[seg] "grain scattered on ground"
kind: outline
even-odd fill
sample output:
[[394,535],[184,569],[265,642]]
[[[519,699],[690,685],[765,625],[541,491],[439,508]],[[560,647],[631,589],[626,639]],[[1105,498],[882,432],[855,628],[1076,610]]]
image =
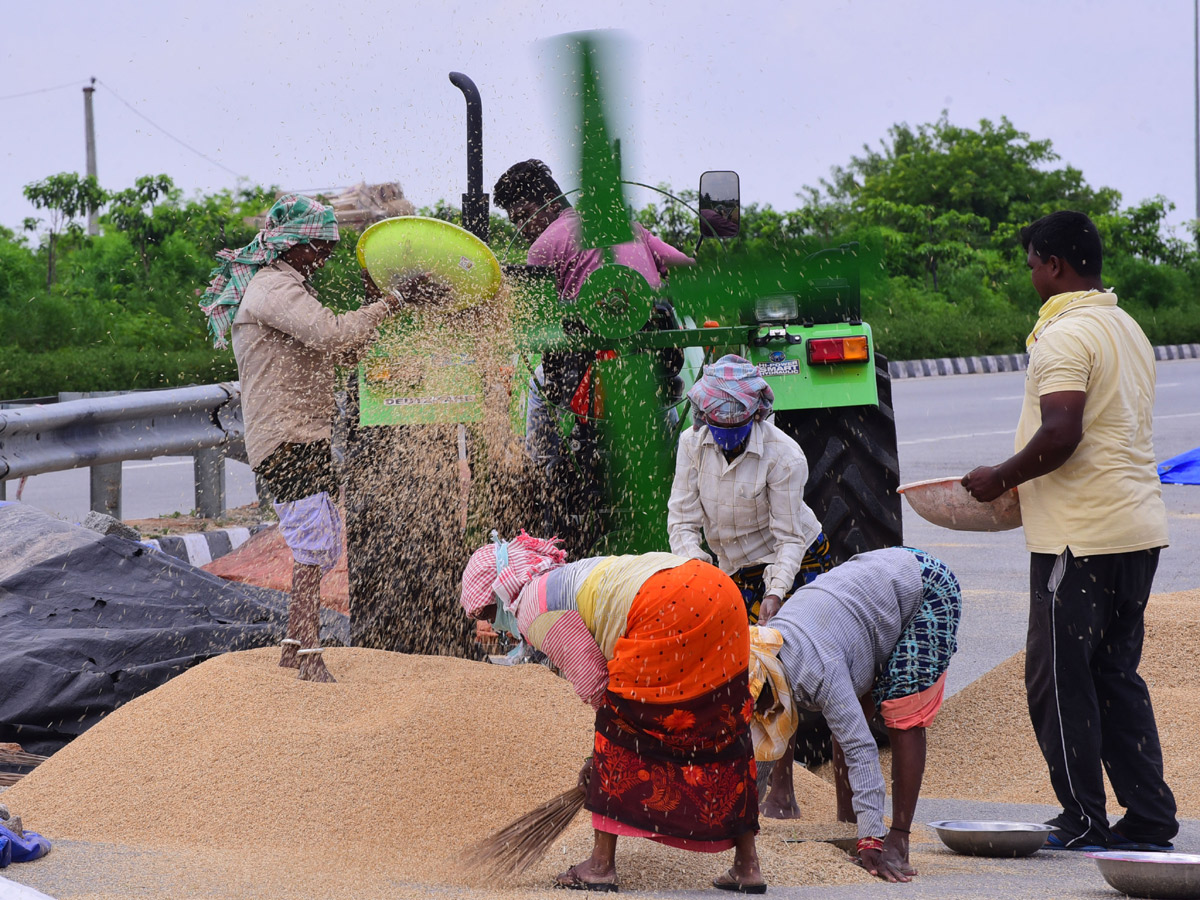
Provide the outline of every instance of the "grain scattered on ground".
[[[145,871],[173,871],[171,897],[212,896],[218,881],[231,897],[307,896],[306,885],[329,897],[361,897],[367,886],[396,897],[424,886],[476,886],[454,863],[465,848],[570,785],[591,748],[593,715],[574,695],[569,685],[540,666],[501,667],[457,659],[342,648],[325,651],[337,685],[303,683],[278,666],[274,648],[218,656],[125,705],[59,752],[5,794],[5,801],[32,828],[54,839],[117,843],[128,857],[130,885]],[[645,840],[622,839],[618,848],[618,875],[625,890],[702,889],[732,862],[732,853],[690,854]],[[834,884],[870,880],[843,852],[824,844],[786,844],[781,837],[790,824],[764,819],[759,844],[765,876],[773,885]],[[486,886],[500,896],[529,896],[591,851],[590,821],[585,811],[567,830],[541,863],[508,884]],[[812,824],[833,811],[832,788],[811,774],[797,768],[798,797]],[[28,865],[67,864],[70,851]]]
[[[1024,684],[1024,652],[1017,654],[948,699],[928,733],[929,749],[922,796],[1010,803],[1057,804],[1029,719]],[[1194,698],[1200,693],[1200,590],[1154,596],[1147,607],[1145,643],[1140,673],[1149,685],[1163,749],[1165,776],[1177,799],[1180,816],[1200,817],[1200,755],[1196,742],[1198,732]],[[890,786],[890,754],[883,748],[880,754],[885,779]],[[1119,815],[1120,809],[1109,787],[1108,812]],[[818,770],[822,777],[832,778],[828,765]]]

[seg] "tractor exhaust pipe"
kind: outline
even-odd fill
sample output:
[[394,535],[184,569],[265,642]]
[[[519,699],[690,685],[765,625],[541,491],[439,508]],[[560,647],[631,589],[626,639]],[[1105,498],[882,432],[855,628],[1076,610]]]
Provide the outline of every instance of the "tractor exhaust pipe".
[[467,192],[462,195],[462,226],[486,243],[489,238],[489,195],[483,192],[483,164],[481,100],[479,92],[472,79],[463,73],[450,72],[449,81],[463,93],[467,108]]

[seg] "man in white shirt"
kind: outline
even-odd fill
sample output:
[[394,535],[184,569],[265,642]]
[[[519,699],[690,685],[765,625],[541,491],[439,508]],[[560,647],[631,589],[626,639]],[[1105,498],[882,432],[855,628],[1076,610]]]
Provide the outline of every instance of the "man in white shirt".
[[[696,425],[680,437],[674,481],[669,502],[668,529],[671,552],[679,556],[714,562],[701,543],[706,542],[722,570],[731,576],[743,594],[750,623],[766,623],[796,589],[833,566],[828,544],[817,518],[803,500],[808,473],[807,460],[798,444],[769,421],[774,393],[751,362],[730,353],[705,369],[705,373],[689,393]],[[793,739],[784,758],[772,771],[761,813],[774,819],[799,817],[792,781]]]

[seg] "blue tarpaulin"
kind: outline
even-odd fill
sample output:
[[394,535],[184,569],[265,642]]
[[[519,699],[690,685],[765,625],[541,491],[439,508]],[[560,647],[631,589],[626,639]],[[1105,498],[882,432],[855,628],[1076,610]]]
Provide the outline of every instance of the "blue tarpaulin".
[[51,848],[50,842],[39,834],[27,831],[22,834],[18,834],[5,827],[0,825],[0,868],[7,867],[10,863],[31,861],[39,858],[47,854]]
[[1178,484],[1200,484],[1200,448],[1196,448],[1167,460],[1158,466],[1158,474],[1162,483]]

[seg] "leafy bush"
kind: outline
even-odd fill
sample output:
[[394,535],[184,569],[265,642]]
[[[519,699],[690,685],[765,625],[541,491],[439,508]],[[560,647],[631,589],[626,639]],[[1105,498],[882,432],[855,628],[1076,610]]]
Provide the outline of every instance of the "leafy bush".
[[[1058,158],[1049,142],[1034,140],[1007,121],[981,123],[974,129],[952,125],[944,114],[936,123],[892,127],[884,141],[831,171],[830,179],[800,192],[800,208],[788,211],[744,201],[739,236],[725,244],[705,240],[696,255],[707,262],[729,253],[762,258],[795,257],[853,240],[859,244],[863,318],[871,324],[880,350],[894,359],[1020,352],[1039,307],[1016,236],[1020,226],[1056,208],[1075,208],[1092,215],[1106,245],[1105,278],[1154,343],[1200,342],[1200,260],[1195,241],[1176,238],[1163,224],[1172,204],[1160,196],[1122,210],[1120,194],[1110,188],[1091,188],[1077,169],[1054,166]],[[70,172],[30,185],[50,220],[36,247],[24,236],[0,227],[0,397],[39,396],[63,390],[117,390],[215,381],[237,377],[232,353],[212,350],[198,302],[221,248],[244,246],[254,235],[253,219],[273,201],[275,189],[250,186],[185,200],[167,175],[143,176],[127,189],[110,192]],[[362,295],[354,232],[347,232],[327,266],[313,279],[323,302],[340,312],[359,307]],[[698,237],[691,191],[674,192],[683,202],[660,198],[634,213],[640,224],[692,254]],[[503,262],[522,263],[527,245],[504,216],[491,216],[491,245]],[[75,220],[90,201],[103,196],[102,235],[87,236]],[[419,213],[458,223],[461,211],[443,200]]]
[[32,353],[9,346],[0,348],[0,399],[56,395],[59,391],[86,391],[123,390],[168,387],[236,380],[238,371],[232,353],[228,351],[195,350],[171,352],[144,352],[126,347],[111,346],[70,347],[53,351]]

